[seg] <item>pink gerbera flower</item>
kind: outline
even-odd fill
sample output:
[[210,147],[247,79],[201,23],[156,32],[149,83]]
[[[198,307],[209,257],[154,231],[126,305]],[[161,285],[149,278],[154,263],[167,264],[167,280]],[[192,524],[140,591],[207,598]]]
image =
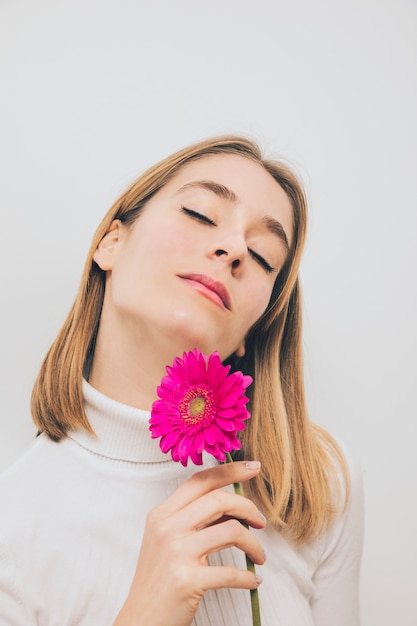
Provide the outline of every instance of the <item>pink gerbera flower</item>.
[[208,358],[196,349],[174,360],[173,367],[167,366],[167,375],[162,380],[157,389],[158,399],[153,403],[150,421],[150,430],[153,438],[160,438],[160,448],[165,453],[171,451],[172,459],[186,466],[189,458],[197,465],[202,465],[202,452],[206,451],[223,463],[226,459],[226,454],[241,448],[241,442],[235,434],[245,428],[244,422],[251,416],[245,405],[250,400],[243,394],[253,379],[239,371],[229,374],[230,365],[223,366],[218,352],[214,352]]

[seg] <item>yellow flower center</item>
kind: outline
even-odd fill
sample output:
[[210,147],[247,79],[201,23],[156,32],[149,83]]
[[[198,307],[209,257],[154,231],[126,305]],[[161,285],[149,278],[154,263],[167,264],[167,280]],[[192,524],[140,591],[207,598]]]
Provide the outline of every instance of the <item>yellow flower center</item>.
[[183,421],[190,425],[195,425],[204,420],[211,417],[213,412],[214,402],[213,392],[208,388],[203,385],[197,385],[187,390],[179,404],[179,412]]
[[188,414],[193,417],[199,416],[200,415],[204,413],[204,411],[206,404],[206,399],[203,397],[199,396],[192,399],[189,404],[188,410]]

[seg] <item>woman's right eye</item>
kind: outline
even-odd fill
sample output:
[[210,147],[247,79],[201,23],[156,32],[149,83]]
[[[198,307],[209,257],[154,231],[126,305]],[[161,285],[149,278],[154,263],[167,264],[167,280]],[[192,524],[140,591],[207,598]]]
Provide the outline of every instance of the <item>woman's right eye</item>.
[[194,210],[188,208],[182,205],[181,209],[185,214],[194,219],[212,226],[216,226],[215,222],[209,218],[205,215]]

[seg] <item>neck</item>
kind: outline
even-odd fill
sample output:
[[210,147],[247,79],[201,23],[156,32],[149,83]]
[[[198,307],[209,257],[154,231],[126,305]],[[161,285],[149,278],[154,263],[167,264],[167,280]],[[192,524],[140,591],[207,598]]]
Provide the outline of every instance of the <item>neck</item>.
[[108,360],[106,353],[96,349],[92,368],[89,379],[89,383],[100,392],[118,402],[144,410],[150,410],[153,402],[156,398],[156,388],[165,372],[162,368],[152,368],[146,359],[138,357],[133,364],[126,354],[122,364],[118,361]]
[[88,383],[105,395],[121,403],[144,410],[150,410],[153,402],[157,399],[156,390],[166,372],[166,366],[171,365],[175,356],[181,356],[184,351],[192,349],[196,346],[178,346],[172,337],[167,337],[157,334],[151,329],[136,333],[126,332],[125,327],[112,324],[108,324],[102,315],[96,344],[93,361]]

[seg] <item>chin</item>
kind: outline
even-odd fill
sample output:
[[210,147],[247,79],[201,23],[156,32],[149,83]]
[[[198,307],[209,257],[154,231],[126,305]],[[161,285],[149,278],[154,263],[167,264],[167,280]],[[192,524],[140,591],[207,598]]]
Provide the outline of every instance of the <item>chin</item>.
[[174,339],[174,344],[178,346],[178,355],[190,350],[197,349],[201,351],[202,353],[207,355],[217,350],[217,351],[221,352],[220,342],[217,342],[207,336],[207,332],[203,330],[200,332],[196,329],[192,329],[189,324],[186,329],[181,329],[177,327],[170,332],[170,337]]
[[[224,327],[220,327],[216,325],[211,316],[204,315],[199,311],[182,310],[171,313],[169,326],[166,335],[171,342],[177,347],[176,357],[184,352],[196,349],[200,350],[203,354],[208,355],[215,351],[219,352],[223,360],[233,353],[234,349],[225,342],[226,336]],[[212,331],[210,334],[208,328]]]

